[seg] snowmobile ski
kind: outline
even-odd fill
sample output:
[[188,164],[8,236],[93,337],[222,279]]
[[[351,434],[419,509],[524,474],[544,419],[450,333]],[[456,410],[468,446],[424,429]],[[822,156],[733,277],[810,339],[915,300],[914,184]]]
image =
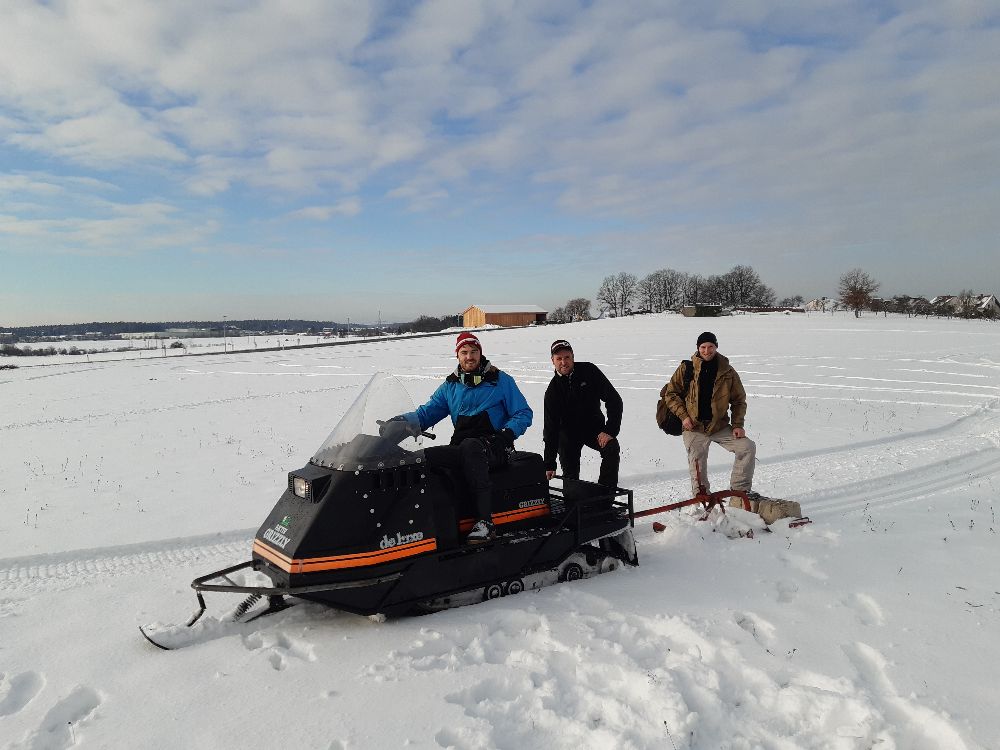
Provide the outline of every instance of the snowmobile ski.
[[156,623],[140,626],[139,630],[145,639],[158,648],[165,650],[173,650],[246,631],[245,626],[263,617],[275,614],[297,605],[298,601],[290,600],[282,596],[268,596],[266,606],[257,606],[263,595],[254,593],[249,596],[226,618],[209,617],[202,619],[203,609],[185,624],[164,625]]

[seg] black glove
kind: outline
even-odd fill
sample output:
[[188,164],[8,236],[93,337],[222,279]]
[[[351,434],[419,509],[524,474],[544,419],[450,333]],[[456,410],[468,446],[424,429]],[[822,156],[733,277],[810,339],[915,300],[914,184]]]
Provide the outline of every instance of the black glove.
[[514,443],[515,437],[513,432],[508,428],[504,429],[482,439],[488,450],[492,452],[495,457],[502,462],[509,459],[514,450]]
[[397,415],[379,425],[379,434],[381,437],[395,441],[398,441],[405,437],[417,435],[421,432],[419,426],[410,422],[402,415]]

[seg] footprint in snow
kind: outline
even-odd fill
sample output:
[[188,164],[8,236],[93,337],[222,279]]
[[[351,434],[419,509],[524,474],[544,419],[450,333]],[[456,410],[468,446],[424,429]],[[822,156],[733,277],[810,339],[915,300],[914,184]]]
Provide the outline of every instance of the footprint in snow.
[[884,625],[884,618],[883,611],[874,598],[868,595],[855,593],[850,595],[843,603],[847,606],[855,611],[859,620],[863,625],[870,626],[880,626]]
[[776,583],[777,593],[777,601],[781,603],[790,603],[795,599],[799,589],[797,584],[792,581],[779,581]]
[[31,671],[11,676],[0,672],[0,695],[4,695],[0,702],[0,717],[11,715],[20,711],[37,696],[44,686],[45,680],[41,674]]
[[736,624],[751,635],[764,649],[768,649],[775,643],[775,626],[766,620],[752,613],[737,613],[735,619]]
[[94,716],[102,701],[100,693],[92,688],[85,686],[77,686],[64,698],[58,701],[46,714],[39,727],[15,747],[27,750],[61,750],[77,745],[81,740],[81,730]]
[[901,696],[890,677],[888,662],[880,652],[864,643],[856,642],[842,647],[846,655],[853,665],[872,702],[880,711],[889,725],[894,727],[894,733],[900,747],[915,748],[949,748],[953,750],[966,750],[967,745],[946,715]]
[[825,580],[829,577],[817,568],[817,559],[810,557],[787,552],[780,553],[780,558],[790,567],[802,573],[810,576],[818,580]]
[[282,671],[289,665],[291,659],[311,662],[316,660],[314,647],[311,643],[280,633],[255,632],[243,637],[243,644],[248,650],[255,651],[261,650],[265,651],[268,661],[275,670]]
[[437,732],[434,738],[439,747],[457,750],[470,750],[474,748],[488,747],[478,733],[466,729],[444,728]]

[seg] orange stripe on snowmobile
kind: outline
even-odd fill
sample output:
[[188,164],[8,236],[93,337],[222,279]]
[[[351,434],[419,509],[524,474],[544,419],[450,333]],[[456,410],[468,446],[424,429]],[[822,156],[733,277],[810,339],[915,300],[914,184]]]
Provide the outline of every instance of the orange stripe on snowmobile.
[[252,551],[289,573],[301,573],[378,565],[386,562],[432,551],[437,548],[436,539],[432,538],[399,546],[390,549],[345,555],[300,559],[293,559],[275,550],[260,540],[255,540]]
[[[550,508],[548,504],[540,504],[540,505],[493,514],[492,519],[495,524],[499,525],[516,522],[531,518],[550,515]],[[475,524],[475,519],[462,519],[459,523],[459,528],[461,532],[466,532]]]
[[548,503],[543,505],[533,506],[504,512],[493,515],[494,522],[498,524],[510,523],[533,517],[545,516],[550,514],[550,509]]

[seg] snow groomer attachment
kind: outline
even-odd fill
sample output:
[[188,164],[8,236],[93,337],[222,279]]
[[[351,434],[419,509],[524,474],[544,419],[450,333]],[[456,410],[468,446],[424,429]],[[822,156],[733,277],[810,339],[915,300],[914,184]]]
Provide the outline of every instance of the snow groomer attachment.
[[[702,481],[699,467],[696,474],[700,489],[692,498],[632,513],[634,519],[700,505],[704,509],[699,521],[712,521],[716,528],[732,538],[753,538],[755,531],[770,532],[772,524],[781,519],[789,518],[788,528],[797,528],[812,522],[809,518],[801,515],[801,508],[798,502],[768,498],[757,493],[729,489],[708,493]],[[735,519],[726,513],[727,499],[729,507],[745,511],[759,518],[748,522],[747,518]],[[666,527],[663,523],[653,522],[653,530],[658,533],[664,531]]]

